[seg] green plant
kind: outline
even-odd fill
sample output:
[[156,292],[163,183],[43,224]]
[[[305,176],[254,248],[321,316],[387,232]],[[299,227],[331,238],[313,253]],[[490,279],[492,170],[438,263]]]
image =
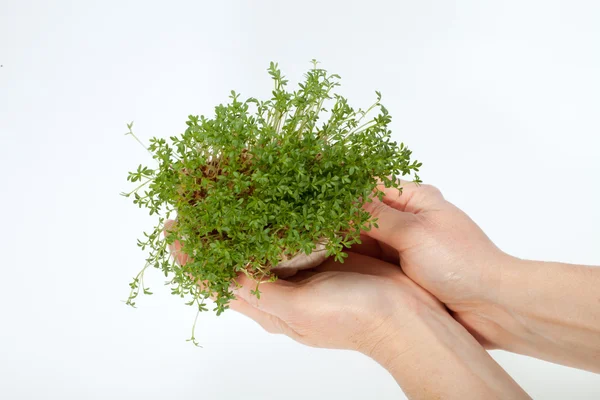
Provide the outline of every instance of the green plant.
[[[133,196],[133,203],[157,216],[157,225],[137,243],[144,250],[150,250],[145,266],[133,280],[127,304],[134,306],[134,300],[140,292],[150,294],[142,279],[148,267],[160,269],[168,279],[172,294],[185,298],[200,311],[207,310],[205,299],[214,299],[216,313],[221,313],[233,297],[231,286],[238,274],[245,273],[257,281],[256,295],[261,296],[257,284],[267,279],[276,279],[271,270],[282,258],[313,251],[317,242],[325,243],[327,254],[342,262],[345,256],[344,249],[360,242],[359,233],[377,224],[362,207],[376,191],[379,181],[390,187],[400,188],[398,176],[416,173],[422,164],[410,160],[411,150],[391,140],[389,126],[391,119],[377,91],[377,101],[366,110],[352,108],[344,97],[334,93],[340,78],[317,67],[314,62],[295,92],[286,91],[287,81],[273,62],[268,69],[274,83],[271,99],[263,101],[251,98],[244,101],[232,90],[229,104],[216,106],[214,118],[189,115],[185,132],[169,139],[153,138],[147,148],[157,163],[155,168],[140,166],[128,175],[128,181],[140,184],[126,197]],[[182,243],[182,251],[191,257],[185,265],[179,265],[169,258],[168,248],[176,239]],[[176,222],[163,237],[165,220],[176,214]],[[139,141],[132,131],[132,123],[127,134]],[[379,111],[374,117],[369,116],[373,110]]]

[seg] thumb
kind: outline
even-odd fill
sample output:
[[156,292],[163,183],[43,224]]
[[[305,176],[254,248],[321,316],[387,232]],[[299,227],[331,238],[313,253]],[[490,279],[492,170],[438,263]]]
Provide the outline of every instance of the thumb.
[[363,233],[369,236],[392,247],[400,252],[404,251],[420,242],[423,235],[423,226],[420,219],[417,214],[400,211],[391,207],[374,197],[371,202],[364,205],[364,209],[369,212],[376,221],[377,227],[373,226],[371,230]]

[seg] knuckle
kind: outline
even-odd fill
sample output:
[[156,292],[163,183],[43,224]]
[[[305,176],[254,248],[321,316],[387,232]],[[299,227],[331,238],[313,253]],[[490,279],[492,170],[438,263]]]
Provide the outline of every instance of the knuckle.
[[369,206],[369,211],[373,217],[379,217],[383,215],[388,210],[388,206],[386,204],[379,201],[373,201]]
[[261,327],[267,332],[271,334],[280,334],[284,333],[283,322],[278,318],[272,315],[268,314],[267,313],[266,320],[260,323]]
[[426,222],[424,217],[422,215],[416,214],[409,214],[409,218],[405,221],[404,228],[419,233],[425,230],[426,226]]
[[422,185],[421,186],[421,190],[424,195],[431,196],[435,196],[442,197],[442,192],[436,187],[432,185],[428,184],[424,184]]
[[274,316],[272,316],[273,324],[275,331],[276,334],[285,334],[287,330],[287,326],[286,323],[279,318]]

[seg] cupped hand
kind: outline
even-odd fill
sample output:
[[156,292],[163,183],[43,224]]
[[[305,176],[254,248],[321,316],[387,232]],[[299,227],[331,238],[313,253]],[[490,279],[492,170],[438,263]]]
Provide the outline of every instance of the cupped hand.
[[[301,272],[287,280],[279,279],[273,282],[257,282],[241,273],[233,286],[236,297],[230,304],[230,308],[250,317],[270,333],[284,334],[301,343],[315,347],[357,350],[377,359],[385,359],[385,354],[377,354],[385,345],[387,340],[393,338],[397,342],[400,336],[406,336],[406,347],[413,339],[410,329],[398,330],[399,326],[408,326],[424,312],[432,312],[447,315],[443,305],[439,301],[408,278],[398,266],[361,254],[349,252],[343,264],[329,259],[315,269]],[[181,244],[176,240],[169,248],[177,263],[185,264],[189,257],[181,251]],[[173,221],[167,221],[166,229],[172,225]],[[258,288],[259,298],[254,292]]]
[[466,214],[445,199],[439,190],[429,185],[419,185],[404,181],[402,194],[397,189],[380,187],[386,194],[382,202],[376,199],[364,206],[377,220],[378,227],[364,233],[363,244],[352,250],[399,264],[406,275],[441,301],[452,311],[455,318],[460,322],[486,347],[494,347],[496,327],[491,316],[495,311],[492,305],[493,288],[500,278],[499,272],[510,256],[502,252]]
[[[256,282],[242,275],[238,280],[238,286],[235,290],[237,298],[230,304],[231,308],[244,314],[258,322],[267,332],[284,334],[304,344],[315,347],[357,350],[374,357],[388,338],[405,335],[407,347],[411,341],[410,332],[411,323],[425,310],[447,314],[442,304],[404,275],[399,267],[361,254],[351,252],[342,264],[329,259],[314,270],[301,272],[288,280],[280,279],[274,282],[266,282],[259,285],[260,299],[251,292],[256,288]],[[407,326],[403,333],[399,326]]]
[[[359,351],[374,359],[390,372],[408,396],[415,399],[436,397],[453,398],[528,398],[526,394],[493,360],[467,331],[450,316],[442,303],[404,274],[399,266],[362,254],[350,251],[343,264],[329,259],[313,270],[303,271],[288,279],[259,283],[260,299],[255,294],[257,282],[243,275],[239,276],[235,283],[236,298],[230,303],[230,307],[258,322],[267,332],[284,334],[301,343],[315,347],[345,349]],[[357,249],[364,251],[392,253],[386,245],[372,241]],[[186,263],[187,256],[181,253],[181,245],[176,241],[170,248],[179,263]]]

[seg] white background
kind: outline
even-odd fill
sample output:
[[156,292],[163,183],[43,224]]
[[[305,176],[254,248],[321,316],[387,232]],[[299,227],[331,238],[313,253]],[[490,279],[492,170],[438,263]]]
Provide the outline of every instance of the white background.
[[[169,293],[158,271],[150,275],[156,295],[142,299],[137,310],[124,306],[128,282],[142,265],[144,256],[134,244],[137,237],[154,222],[117,193],[127,188],[126,173],[149,157],[131,138],[123,136],[126,122],[135,120],[135,131],[144,139],[181,133],[188,114],[207,114],[234,89],[246,96],[267,96],[271,84],[265,70],[273,59],[295,83],[316,57],[324,68],[342,75],[342,92],[357,106],[369,105],[379,89],[392,115],[396,139],[407,142],[423,165],[422,179],[441,188],[447,197],[468,212],[505,251],[523,257],[600,265],[600,111],[600,3],[596,1],[190,1],[186,2],[72,1],[37,2],[0,0],[0,204],[3,215],[0,236],[0,399],[307,399],[395,399],[404,397],[392,378],[377,364],[356,353],[305,348],[286,338],[267,334],[251,321],[231,312],[219,317],[201,315],[198,338],[205,348],[196,349],[186,342],[195,312]],[[515,355],[495,351],[493,355],[535,399],[600,399],[600,376]]]

